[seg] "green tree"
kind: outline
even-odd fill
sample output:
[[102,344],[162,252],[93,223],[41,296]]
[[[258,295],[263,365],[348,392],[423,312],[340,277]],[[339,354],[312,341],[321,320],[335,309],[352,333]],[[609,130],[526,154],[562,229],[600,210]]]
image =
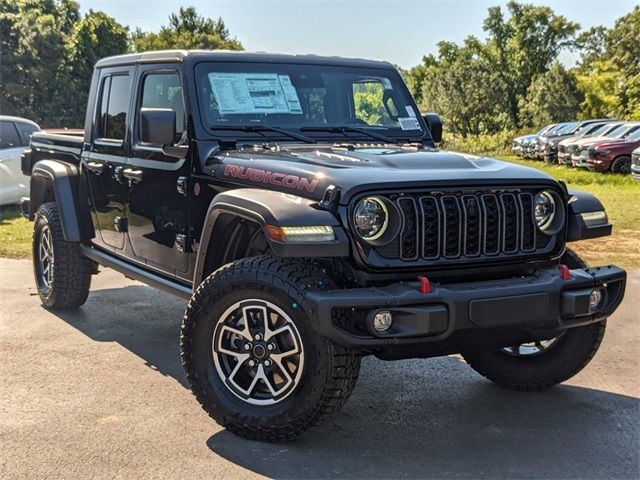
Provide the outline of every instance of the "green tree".
[[24,116],[46,125],[57,122],[58,105],[62,101],[58,96],[63,90],[63,81],[61,74],[64,64],[65,42],[79,16],[77,3],[70,0],[11,0],[0,3],[0,24],[2,31],[0,43],[0,107],[3,113]]
[[555,62],[547,73],[536,75],[528,89],[526,97],[522,99],[520,107],[520,115],[523,125],[532,127],[576,119],[582,99],[575,76],[564,68],[560,63]]
[[92,76],[93,67],[99,59],[109,56],[126,53],[128,49],[128,29],[118,23],[111,17],[102,12],[96,12],[91,9],[83,19],[76,23],[67,43],[66,54],[67,61],[64,73],[67,79],[67,85],[74,92],[73,96],[68,98],[64,112],[63,124],[70,126],[82,126],[84,119],[84,114]]
[[521,124],[519,106],[535,76],[545,74],[562,49],[573,46],[575,41],[575,34],[579,28],[579,24],[568,21],[565,17],[556,14],[549,7],[524,4],[512,0],[507,3],[509,18],[505,17],[500,7],[491,7],[484,23],[484,29],[488,34],[487,47],[485,51],[488,58],[495,67],[503,88],[504,108],[509,117],[511,127],[519,128]]
[[236,39],[231,36],[222,18],[214,20],[200,16],[194,6],[185,8],[180,8],[178,13],[171,14],[169,18],[169,25],[161,27],[159,32],[144,32],[138,28],[131,37],[132,50],[137,51],[170,49],[217,49],[242,50],[242,44]]
[[584,95],[584,100],[581,106],[581,114],[582,118],[608,116],[633,119],[640,119],[640,6],[636,6],[630,13],[620,18],[610,31],[603,27],[597,27],[582,34],[578,37],[582,58],[577,71],[578,84]]
[[58,126],[77,127],[83,125],[86,99],[93,65],[98,58],[127,52],[127,30],[103,13],[90,12],[84,19],[80,16],[77,3],[71,0],[10,0],[0,4],[0,26],[2,33],[0,40],[0,108],[3,114],[11,114],[32,119],[44,126]]

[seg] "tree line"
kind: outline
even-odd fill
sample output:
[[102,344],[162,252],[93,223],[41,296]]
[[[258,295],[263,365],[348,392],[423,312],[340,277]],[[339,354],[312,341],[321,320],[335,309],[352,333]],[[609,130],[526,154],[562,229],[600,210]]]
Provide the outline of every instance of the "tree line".
[[[612,28],[596,27],[582,32],[578,24],[544,6],[536,6],[511,0],[504,11],[501,7],[490,7],[483,26],[487,38],[468,37],[461,43],[439,42],[437,54],[424,55],[421,64],[402,72],[421,109],[439,112],[447,125],[447,131],[462,136],[490,134],[506,130],[518,130],[578,118],[615,118],[640,119],[640,5],[618,20]],[[83,17],[75,0],[5,0],[0,5],[0,113],[30,118],[45,126],[81,127],[84,122],[85,104],[93,66],[98,59],[122,53],[172,48],[193,49],[243,49],[241,42],[231,35],[223,20],[201,17],[194,7],[180,8],[157,33],[130,29],[103,12],[89,10]],[[567,68],[557,60],[563,50],[578,51],[580,60],[575,67]]]
[[25,117],[34,120],[42,126],[69,127],[83,127],[86,105],[93,66],[99,58],[131,52],[177,48],[242,50],[242,44],[230,34],[222,19],[214,20],[200,16],[194,7],[182,8],[169,16],[169,22],[157,32],[148,32],[138,29],[131,31],[103,12],[90,10],[84,17],[79,13],[79,4],[72,0],[3,0],[0,4],[0,113]]
[[[501,131],[540,127],[547,124],[577,119],[600,118],[640,119],[640,5],[618,20],[611,29],[600,26],[581,32],[579,25],[556,13],[549,7],[525,4],[512,0],[507,5],[506,12],[499,7],[491,7],[482,27],[487,34],[485,41],[469,35],[461,44],[440,41],[437,54],[424,56],[421,64],[404,73],[407,82],[422,108],[439,112],[447,123],[447,131],[463,136],[497,133]],[[578,52],[580,60],[574,68],[567,68],[559,62],[558,55],[566,49]]]

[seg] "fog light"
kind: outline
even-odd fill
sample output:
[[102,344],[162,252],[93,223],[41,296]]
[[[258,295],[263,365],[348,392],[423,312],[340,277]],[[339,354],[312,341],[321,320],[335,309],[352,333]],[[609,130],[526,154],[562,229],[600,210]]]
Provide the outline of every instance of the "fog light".
[[604,293],[602,289],[598,288],[593,290],[590,295],[589,303],[591,310],[595,310],[599,308],[601,305],[604,297]]
[[381,332],[387,331],[391,326],[393,322],[393,318],[391,312],[387,311],[380,311],[375,314],[373,321],[373,326],[376,331]]

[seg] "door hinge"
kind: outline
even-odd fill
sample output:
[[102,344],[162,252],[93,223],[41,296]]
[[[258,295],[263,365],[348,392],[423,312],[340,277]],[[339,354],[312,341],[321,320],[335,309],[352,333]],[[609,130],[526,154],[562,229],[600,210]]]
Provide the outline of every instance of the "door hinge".
[[125,217],[116,216],[113,221],[116,232],[123,233],[128,231],[128,225],[127,218]]
[[177,181],[177,191],[182,195],[186,196],[187,194],[187,177],[183,176],[180,176]]

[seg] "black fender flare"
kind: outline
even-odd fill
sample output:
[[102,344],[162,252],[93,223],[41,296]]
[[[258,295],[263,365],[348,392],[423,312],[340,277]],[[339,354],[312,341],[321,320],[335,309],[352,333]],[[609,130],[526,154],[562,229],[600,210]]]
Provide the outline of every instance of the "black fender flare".
[[[203,226],[196,260],[194,285],[198,285],[203,280],[207,252],[210,242],[216,242],[216,237],[224,238],[224,230],[219,227],[218,221],[221,214],[231,214],[257,223],[264,233],[274,255],[281,257],[349,257],[350,247],[348,237],[336,216],[331,212],[316,208],[317,202],[305,198],[284,193],[252,188],[241,188],[224,192],[215,196],[209,206]],[[333,227],[336,239],[326,242],[295,243],[285,243],[273,240],[265,232],[266,225],[283,226],[312,226],[325,225]]]
[[[612,225],[608,220],[604,207],[597,197],[590,193],[579,190],[569,189],[568,214],[567,241],[568,242],[600,237],[611,235],[612,229]],[[595,213],[602,212],[606,214],[600,223],[591,223],[585,222],[582,214]]]
[[46,202],[49,191],[53,190],[58,208],[64,237],[68,241],[82,241],[83,237],[79,219],[77,201],[78,195],[79,173],[77,167],[71,164],[54,160],[40,160],[33,167],[31,173],[30,188],[29,219],[33,220],[39,207]]

